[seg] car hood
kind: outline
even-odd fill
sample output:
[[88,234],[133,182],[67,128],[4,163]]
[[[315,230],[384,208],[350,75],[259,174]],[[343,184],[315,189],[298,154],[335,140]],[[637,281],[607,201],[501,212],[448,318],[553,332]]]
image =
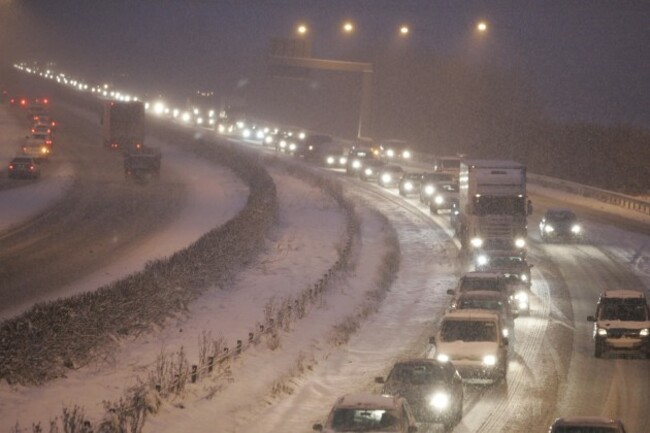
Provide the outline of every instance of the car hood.
[[600,320],[597,322],[597,326],[607,329],[639,329],[650,328],[650,321],[631,321],[609,320]]
[[409,383],[387,384],[384,388],[383,393],[395,395],[399,394],[407,399],[411,405],[432,395],[436,392],[451,392],[451,387],[443,382],[438,383],[414,384]]
[[498,342],[468,342],[462,341],[446,342],[440,341],[437,345],[437,354],[443,353],[452,359],[473,359],[480,360],[483,356],[490,355],[496,355],[498,351]]

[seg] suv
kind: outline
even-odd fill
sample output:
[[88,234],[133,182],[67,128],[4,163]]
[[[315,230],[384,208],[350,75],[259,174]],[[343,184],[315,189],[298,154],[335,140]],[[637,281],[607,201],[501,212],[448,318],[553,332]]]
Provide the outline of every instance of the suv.
[[624,433],[626,432],[622,422],[619,420],[615,420],[604,417],[589,417],[581,416],[579,417],[569,417],[556,419],[549,429],[549,433],[576,433],[580,432],[597,433]]
[[403,196],[407,196],[410,194],[419,192],[422,177],[424,173],[415,172],[404,173],[400,180],[398,188],[399,188],[399,194]]
[[650,311],[644,293],[636,291],[625,290],[605,291],[598,300],[595,316],[588,316],[587,320],[594,323],[593,337],[595,342],[594,351],[595,358],[600,358],[605,352],[624,353],[637,353],[650,358]]
[[379,377],[375,378],[376,383],[384,384],[382,394],[403,396],[407,399],[418,421],[423,422],[438,422],[443,423],[446,430],[450,430],[462,420],[463,404],[463,394],[462,379],[454,366],[450,362],[442,363],[433,359],[412,359],[395,363],[387,378]]
[[443,316],[439,330],[436,336],[430,338],[430,343],[435,345],[435,358],[440,362],[451,362],[456,368],[463,379],[487,379],[493,382],[505,381],[508,367],[508,338],[504,336],[503,330],[504,326],[499,315],[495,313],[482,310],[454,310],[447,313]]
[[325,424],[313,424],[313,430],[332,433],[339,432],[372,432],[413,433],[417,432],[416,421],[405,398],[398,396],[378,395],[366,393],[349,394],[339,398],[334,405]]
[[455,297],[451,304],[450,310],[458,310],[475,309],[491,311],[499,314],[504,325],[503,333],[504,337],[508,337],[510,339],[514,338],[514,319],[518,317],[518,313],[513,313],[509,299],[500,292],[476,290],[462,293]]
[[17,156],[9,163],[8,168],[8,178],[36,178],[40,177],[40,167],[36,159],[28,156]]

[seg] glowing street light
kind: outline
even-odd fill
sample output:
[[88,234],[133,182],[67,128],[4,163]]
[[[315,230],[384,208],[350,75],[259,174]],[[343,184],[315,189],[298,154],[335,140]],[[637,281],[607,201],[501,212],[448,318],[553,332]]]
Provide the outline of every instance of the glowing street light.
[[344,33],[352,33],[354,30],[354,24],[351,22],[347,21],[343,24],[342,29]]
[[486,22],[482,21],[480,21],[477,25],[476,27],[479,32],[483,33],[487,31],[488,27]]
[[308,27],[304,24],[299,24],[296,30],[298,34],[303,36],[307,34],[308,30]]
[[399,34],[402,36],[406,36],[409,34],[410,30],[410,28],[406,25],[402,25],[399,30]]

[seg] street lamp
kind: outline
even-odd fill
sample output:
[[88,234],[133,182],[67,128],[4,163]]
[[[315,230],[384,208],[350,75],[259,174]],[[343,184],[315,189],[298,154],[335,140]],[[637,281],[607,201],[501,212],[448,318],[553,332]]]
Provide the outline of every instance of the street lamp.
[[343,32],[348,34],[353,32],[354,30],[354,25],[352,22],[348,21],[345,21],[342,27]]
[[299,24],[296,30],[297,34],[302,36],[306,35],[308,31],[308,27],[304,24]]
[[410,30],[410,28],[406,25],[402,25],[399,29],[399,34],[402,36],[406,36],[409,34]]
[[477,24],[476,28],[479,32],[483,33],[487,31],[488,27],[486,22],[485,21],[481,21]]

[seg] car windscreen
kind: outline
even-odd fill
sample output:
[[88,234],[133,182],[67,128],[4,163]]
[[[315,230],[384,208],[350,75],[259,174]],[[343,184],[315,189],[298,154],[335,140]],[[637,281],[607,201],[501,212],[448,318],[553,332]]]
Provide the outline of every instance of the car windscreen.
[[496,324],[492,321],[472,320],[444,320],[441,329],[441,337],[443,341],[448,342],[458,341],[471,342],[492,342],[497,340]]
[[552,433],[617,433],[620,431],[618,429],[613,427],[595,426],[559,426],[553,428]]
[[480,309],[497,311],[501,311],[503,307],[503,303],[497,300],[491,299],[474,299],[471,298],[467,299],[461,299],[458,304],[458,309]]
[[500,291],[502,288],[502,283],[500,279],[494,278],[468,278],[466,277],[461,279],[461,291],[483,290],[494,291]]
[[440,160],[439,166],[440,166],[445,169],[455,169],[460,167],[460,160],[450,159],[442,159],[444,160]]
[[399,364],[394,367],[389,376],[389,381],[395,380],[396,381],[413,385],[419,385],[446,380],[443,368],[441,366],[429,364]]
[[644,321],[648,320],[646,305],[613,304],[601,305],[600,316],[600,320],[640,321]]
[[576,215],[572,212],[568,211],[549,211],[547,214],[547,218],[548,220],[557,221],[572,221],[576,219]]
[[378,432],[385,431],[390,432],[397,431],[401,423],[396,412],[392,410],[383,409],[361,408],[342,408],[336,409],[332,417],[331,424],[332,429],[337,432]]

